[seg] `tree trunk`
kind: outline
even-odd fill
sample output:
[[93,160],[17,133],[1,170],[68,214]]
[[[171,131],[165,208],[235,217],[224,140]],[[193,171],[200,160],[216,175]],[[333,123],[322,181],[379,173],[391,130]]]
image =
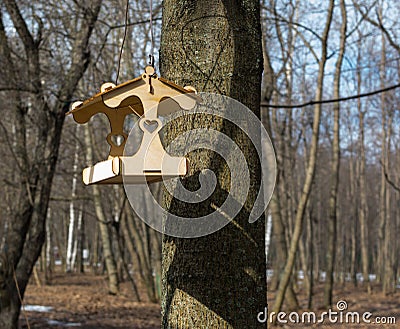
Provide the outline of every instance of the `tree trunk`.
[[52,279],[52,274],[54,270],[54,253],[52,225],[51,208],[48,209],[48,214],[46,222],[46,246],[45,250],[46,258],[46,263],[45,282],[46,284],[50,284]]
[[[319,135],[321,111],[321,104],[316,104],[314,108],[314,116],[312,138],[310,147],[309,158],[304,185],[298,205],[295,220],[295,225],[287,259],[278,290],[273,308],[273,310],[276,314],[280,312],[288,285],[290,281],[295,261],[298,245],[302,230],[304,215],[309,197],[312,183],[314,178]],[[318,101],[322,99],[323,85],[323,81],[325,69],[325,64],[327,60],[327,44],[329,32],[331,24],[334,6],[334,0],[330,0],[328,10],[327,19],[323,35],[321,40],[322,54],[319,64],[319,70],[315,100]]]
[[[332,151],[331,187],[330,193],[329,206],[328,240],[328,244],[326,260],[327,264],[326,275],[326,279],[324,289],[324,304],[327,309],[332,305],[332,295],[334,276],[333,278],[336,255],[337,241],[337,198],[339,179],[340,153],[340,103],[335,103],[333,108],[334,114],[333,140]],[[345,49],[346,42],[347,20],[346,9],[344,0],[340,0],[340,4],[342,19],[340,34],[340,47],[335,70],[333,97],[337,99],[340,97],[340,90],[341,70]]]
[[[284,167],[283,154],[284,148],[284,138],[279,131],[277,120],[276,110],[272,112],[270,125],[271,129],[271,139],[276,149],[278,146],[277,165],[277,175],[276,188],[270,202],[271,215],[273,220],[272,231],[272,236],[277,253],[272,280],[268,288],[273,291],[276,290],[280,281],[281,274],[287,259],[287,247],[284,222],[282,216],[282,193],[279,188],[281,179],[283,179]],[[290,309],[294,310],[298,308],[298,302],[293,287],[292,283],[290,283],[285,297],[289,308]],[[271,74],[273,73],[271,65],[267,60],[268,65],[264,65],[265,71]],[[264,51],[264,58],[268,58],[268,54]]]
[[[308,211],[307,218],[308,243],[307,247],[308,249],[308,262],[309,276],[308,299],[307,308],[310,309],[312,308],[313,297],[314,291],[314,244],[316,239],[314,239],[314,226],[312,220],[312,214]],[[304,273],[304,275],[308,275],[308,273]]]
[[84,267],[84,256],[85,236],[85,218],[82,207],[81,205],[80,210],[78,224],[78,233],[77,254],[77,269],[78,273],[83,273],[85,272]]
[[[111,236],[106,217],[104,213],[100,191],[99,185],[92,185],[93,198],[96,215],[99,222],[100,234],[102,242],[103,251],[106,268],[109,281],[109,293],[113,295],[118,294],[119,290],[119,284],[118,273],[117,268],[112,249]],[[86,155],[86,159],[88,163],[93,163],[93,158],[91,146],[92,144],[90,133],[89,126],[85,126],[85,135]]]
[[[121,224],[120,228],[122,232],[122,236],[125,243],[130,256],[131,264],[131,269],[132,273],[130,273],[128,267],[127,270],[128,279],[130,280],[132,288],[139,303],[141,300],[135,281],[138,277],[137,272],[139,272],[138,268],[140,262],[138,259],[138,255],[133,244],[132,238],[126,223],[129,219],[126,215],[126,210],[121,218]],[[131,213],[131,208],[127,210]]]
[[145,239],[145,228],[146,224],[140,222],[138,218],[134,216],[134,214],[130,208],[126,212],[127,217],[126,221],[127,227],[126,226],[127,232],[134,242],[135,246],[134,251],[139,275],[145,285],[148,297],[151,302],[156,302],[157,300],[155,293],[154,280],[151,265],[151,261],[146,251],[147,249],[147,244]]
[[[358,207],[352,207],[351,217],[352,221],[351,220],[350,234],[351,244],[350,267],[350,274],[352,281],[356,288],[357,284],[356,274],[357,272],[357,241],[358,211]],[[355,200],[356,204],[358,204],[358,201],[356,197],[357,186],[357,181],[356,177],[357,173],[356,167],[357,163],[355,151],[352,145],[351,152],[349,168],[349,187],[348,191],[349,195],[348,200]],[[353,130],[350,124],[350,128],[348,132],[349,136],[353,136]],[[350,117],[350,108],[347,112],[348,117]]]
[[[77,232],[74,239],[74,234],[76,223],[76,210],[74,205],[76,196],[76,187],[78,176],[79,145],[80,147],[79,140],[75,140],[75,147],[73,167],[72,169],[73,173],[71,193],[71,200],[69,206],[69,217],[68,234],[67,243],[66,272],[68,273],[74,270],[76,255],[74,255],[75,244],[79,238]],[[79,125],[76,125],[75,130],[75,134],[78,139],[79,128]]]
[[269,248],[270,250],[272,231],[272,217],[270,213],[269,212],[266,216],[266,220],[265,237],[265,251],[266,261],[268,265]]
[[[163,245],[163,266],[162,328],[239,328],[265,328],[265,324],[257,322],[257,314],[266,308],[266,272],[264,246],[265,232],[265,222],[261,220],[248,224],[248,214],[244,209],[233,220],[242,227],[240,231],[231,223],[213,234],[199,238],[186,239],[164,236]],[[241,2],[206,0],[202,1],[186,0],[180,1],[164,0],[161,51],[162,76],[181,85],[190,84],[196,87],[198,91],[218,92],[239,100],[259,116],[260,88],[262,65],[262,59],[259,2],[254,0],[246,0]],[[183,179],[186,188],[196,190],[197,183],[190,177],[205,167],[210,169],[216,173],[219,185],[212,195],[216,204],[222,204],[229,189],[228,182],[229,170],[218,161],[213,160],[212,154],[207,150],[189,153],[190,169],[187,178]],[[205,202],[196,206],[195,211],[164,194],[164,204],[170,212],[187,217],[204,215],[212,211]],[[249,141],[245,139],[240,146],[246,157],[252,174],[248,201],[252,202],[259,188],[260,170],[254,161],[255,154],[250,151]],[[192,121],[193,127],[204,127],[221,130],[226,122],[199,115]],[[182,120],[174,124],[174,133],[187,130],[188,123]],[[237,129],[233,128],[226,133],[236,140]],[[253,243],[245,236],[252,236]]]
[[[389,191],[387,191],[385,200],[386,204],[385,205],[387,213],[386,218],[384,248],[385,269],[383,279],[383,294],[390,294],[396,292],[396,274],[394,258],[394,252],[393,252],[396,248],[395,242],[397,238],[395,234],[396,228],[395,221],[390,220],[390,210],[391,200]],[[392,125],[393,115],[390,115],[387,124],[387,146],[388,154],[391,147],[392,129]],[[387,153],[384,161],[387,166],[386,168],[390,168],[391,162]]]
[[99,235],[100,237],[99,227],[98,223],[96,223],[95,228],[94,237],[92,245],[92,252],[90,257],[90,261],[92,269],[92,272],[96,274],[98,273],[99,255]]
[[[393,228],[394,225],[390,219],[390,195],[386,179],[386,171],[390,166],[390,156],[391,149],[390,144],[392,129],[392,114],[387,118],[390,108],[386,101],[387,93],[382,93],[380,98],[381,102],[380,106],[381,108],[382,123],[381,127],[382,131],[381,146],[381,178],[380,201],[380,216],[378,254],[378,269],[382,282],[382,289],[384,294],[394,293],[396,284],[395,273],[393,267],[391,254],[392,249],[391,245],[396,238],[392,236]],[[381,35],[382,44],[381,47],[380,83],[381,89],[386,85],[386,44],[384,32],[382,30]],[[379,5],[378,14],[382,21],[382,6]]]
[[71,266],[71,271],[76,270],[74,271],[79,271],[80,267],[80,265],[76,263],[79,257],[78,253],[79,253],[82,235],[82,231],[83,213],[82,209],[79,209],[77,224],[76,229],[76,233],[75,242],[74,240],[72,255],[71,260],[72,268]]
[[[369,266],[368,243],[368,226],[367,224],[368,212],[366,184],[366,160],[365,149],[364,126],[364,120],[365,112],[362,108],[362,104],[360,99],[358,99],[357,103],[359,118],[359,146],[360,150],[359,169],[359,178],[360,200],[359,220],[360,224],[360,239],[361,251],[362,269],[363,279],[367,286],[368,293],[371,289],[369,279]],[[360,70],[357,70],[357,89],[359,93],[361,90],[361,75]],[[358,54],[357,65],[361,65],[361,59],[360,54]]]

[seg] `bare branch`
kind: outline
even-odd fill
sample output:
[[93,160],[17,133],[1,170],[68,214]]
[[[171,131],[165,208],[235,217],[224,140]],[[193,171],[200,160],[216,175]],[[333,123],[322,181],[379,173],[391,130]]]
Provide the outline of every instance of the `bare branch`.
[[386,182],[396,191],[400,193],[400,187],[395,184],[390,178],[388,174],[386,166],[380,160],[380,163],[384,171],[384,174]]
[[[372,7],[371,7],[365,12],[363,11],[361,7],[357,2],[353,0],[354,5],[365,20],[374,26],[379,28],[384,33],[388,40],[391,46],[397,50],[400,54],[400,45],[395,42],[392,36],[383,24],[381,17],[377,14],[377,18],[378,22],[369,17],[368,14]],[[375,5],[376,1],[374,4]]]
[[37,47],[36,43],[27,26],[15,1],[13,0],[4,0],[7,10],[20,37],[27,51],[31,52],[33,50]]

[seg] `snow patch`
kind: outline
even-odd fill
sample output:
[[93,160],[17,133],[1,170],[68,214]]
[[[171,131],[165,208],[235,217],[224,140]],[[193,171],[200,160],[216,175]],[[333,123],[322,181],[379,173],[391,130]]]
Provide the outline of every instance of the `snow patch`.
[[37,305],[25,305],[23,308],[24,311],[31,312],[47,313],[52,311],[53,309],[53,307]]
[[67,323],[55,320],[48,320],[47,323],[52,326],[70,327],[79,327],[82,325],[79,323]]

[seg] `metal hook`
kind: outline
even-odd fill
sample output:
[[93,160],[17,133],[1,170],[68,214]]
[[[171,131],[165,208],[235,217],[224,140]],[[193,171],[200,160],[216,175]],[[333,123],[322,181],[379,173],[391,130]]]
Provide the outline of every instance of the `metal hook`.
[[154,68],[154,55],[153,54],[149,54],[149,63],[148,64]]

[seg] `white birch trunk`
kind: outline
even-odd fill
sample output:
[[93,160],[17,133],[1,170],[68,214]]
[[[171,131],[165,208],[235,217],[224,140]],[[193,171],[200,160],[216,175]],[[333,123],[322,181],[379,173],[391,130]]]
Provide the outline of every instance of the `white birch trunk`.
[[[77,171],[78,159],[78,150],[80,144],[76,143],[74,158],[73,171],[72,188],[71,197],[71,201],[69,207],[70,216],[68,234],[67,246],[66,269],[67,272],[71,272],[74,265],[72,261],[73,257],[74,230],[75,222],[75,217],[74,200],[76,196]],[[77,127],[75,132],[77,135],[78,129]]]
[[[78,245],[78,241],[80,238],[80,236],[76,236],[76,238],[74,239],[72,255],[71,260],[71,268],[72,270],[75,266],[77,257]],[[82,224],[83,212],[81,208],[79,211],[77,226],[77,230],[76,231],[79,235],[82,229]]]
[[52,250],[51,223],[51,208],[49,208],[48,211],[46,223],[46,252],[45,250],[46,256],[46,265],[48,269],[51,265],[51,261],[52,253],[51,255]]
[[265,248],[266,262],[268,265],[268,259],[270,243],[271,239],[272,227],[272,217],[270,213],[269,212],[266,218],[265,233]]
[[66,271],[69,272],[72,270],[72,258],[73,238],[74,227],[75,217],[75,213],[73,203],[71,200],[70,207],[70,216],[68,233],[67,248],[66,268]]

